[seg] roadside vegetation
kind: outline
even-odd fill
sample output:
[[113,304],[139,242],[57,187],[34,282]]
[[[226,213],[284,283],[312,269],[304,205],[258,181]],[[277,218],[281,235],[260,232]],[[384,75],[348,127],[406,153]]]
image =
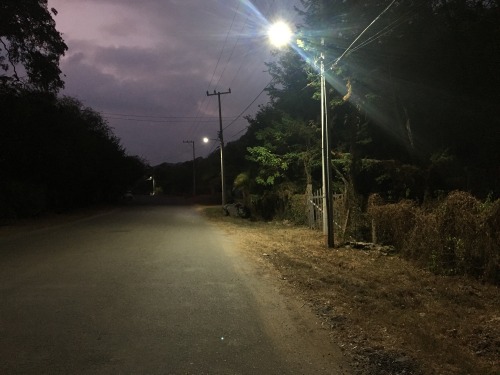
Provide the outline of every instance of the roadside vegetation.
[[[271,101],[248,119],[247,133],[226,146],[225,167],[226,178],[231,188],[227,196],[249,208],[253,218],[266,221],[285,220],[300,225],[319,226],[310,222],[310,195],[322,186],[321,130],[320,119],[318,61],[320,40],[324,38],[329,126],[331,133],[331,168],[335,195],[341,197],[336,204],[335,240],[337,246],[358,242],[374,243],[392,247],[395,253],[438,275],[461,275],[497,285],[500,281],[499,199],[500,195],[500,108],[497,103],[500,96],[500,77],[496,72],[500,54],[495,41],[500,39],[500,5],[493,1],[469,1],[369,2],[302,0],[301,23],[297,25],[298,41],[296,46],[277,51],[275,61],[266,65],[273,80],[266,89]],[[192,163],[157,166],[155,173],[165,192],[178,193],[187,189]],[[196,160],[199,193],[211,194],[220,192],[220,156],[216,152],[207,158]],[[378,19],[354,46],[349,46],[374,19]],[[172,175],[183,176],[183,185],[176,185]]]
[[[372,21],[392,2],[370,2],[303,0],[296,46],[275,51],[275,60],[266,66],[272,80],[266,90],[271,100],[254,115],[247,117],[248,125],[246,132],[226,145],[224,158],[227,196],[248,206],[256,217],[266,219],[289,217],[299,195],[319,189],[322,183],[321,138],[318,65],[320,38],[324,37],[328,111],[334,193],[344,195],[346,204],[343,208],[352,224],[344,234],[358,240],[370,240],[370,226],[360,223],[374,193],[391,205],[409,199],[418,207],[431,207],[453,191],[463,191],[482,202],[500,199],[500,151],[500,110],[497,103],[500,96],[500,78],[497,67],[500,55],[496,40],[500,39],[500,15],[498,2],[464,0],[403,2],[394,3],[369,29],[338,63],[337,59]],[[173,165],[165,163],[155,168],[155,178],[166,194],[181,194],[188,191],[192,180],[192,161]],[[220,156],[217,150],[209,156],[195,160],[198,194],[220,194]]]
[[[249,208],[253,221],[222,216],[221,209],[211,218],[239,240],[248,255],[270,268],[287,285],[295,289],[324,322],[360,374],[500,374],[500,306],[498,286],[500,282],[500,71],[500,3],[492,0],[392,1],[301,0],[296,46],[275,51],[275,59],[266,67],[273,81],[265,88],[270,100],[248,119],[246,132],[226,145],[224,162],[228,196]],[[127,155],[101,114],[74,99],[58,95],[64,84],[58,62],[68,49],[52,18],[58,11],[48,8],[47,0],[25,1],[1,1],[0,7],[0,223],[113,201],[140,179],[148,168],[139,157]],[[328,112],[334,194],[342,197],[335,209],[340,215],[335,227],[336,249],[326,251],[322,232],[309,229],[310,194],[321,186],[322,174],[318,63],[321,48],[325,58]],[[169,195],[182,195],[192,191],[192,161],[175,164],[164,163],[151,169],[158,190]],[[219,198],[221,189],[219,152],[195,160],[197,194]],[[350,44],[375,20],[373,24],[354,45]]]
[[[303,23],[299,26],[300,54],[295,48],[277,52],[277,60],[267,66],[273,79],[267,91],[272,101],[251,118],[245,136],[228,144],[227,175],[233,183],[234,199],[250,207],[254,221],[222,216],[208,210],[207,215],[240,243],[240,249],[297,294],[320,316],[334,343],[341,346],[358,374],[491,374],[500,374],[500,290],[500,178],[500,109],[496,103],[500,97],[500,76],[495,73],[500,51],[494,44],[500,37],[500,15],[498,2],[487,1],[399,2],[385,13],[337,65],[333,63],[390,2],[369,2],[304,0]],[[327,250],[322,231],[309,229],[309,194],[321,186],[321,142],[317,61],[320,37],[324,37],[325,61],[327,65],[328,115],[330,121],[334,193],[343,197],[334,209],[341,215],[335,226],[336,248]],[[199,176],[200,191],[211,192],[204,180],[217,192],[217,153],[199,162],[204,174]],[[170,168],[186,168],[191,164],[158,168],[159,176]]]
[[49,212],[60,212],[115,201],[144,174],[146,165],[140,158],[127,155],[109,126],[99,113],[85,106],[74,98],[57,96],[64,85],[58,63],[68,48],[56,28],[52,16],[58,12],[54,9],[49,10],[45,0],[33,1],[5,1],[0,4],[0,196],[0,225],[23,218],[43,215]]
[[218,208],[204,208],[205,215],[239,245],[237,249],[270,273],[276,282],[302,299],[305,308],[311,308],[321,320],[323,328],[330,332],[332,344],[340,347],[351,364],[356,374],[371,375],[419,374],[454,375],[460,374],[481,375],[495,375],[500,373],[500,290],[497,286],[466,276],[436,274],[428,267],[422,267],[420,263],[409,260],[385,246],[367,246],[363,247],[343,246],[327,250],[323,233],[282,221],[262,222],[222,216]]

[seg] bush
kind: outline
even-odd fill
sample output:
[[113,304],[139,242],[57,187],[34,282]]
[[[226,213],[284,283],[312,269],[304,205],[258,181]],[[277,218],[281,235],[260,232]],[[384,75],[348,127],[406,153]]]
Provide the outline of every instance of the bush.
[[435,273],[450,275],[467,275],[500,284],[500,200],[490,204],[483,204],[468,193],[460,192],[452,192],[438,205],[429,209],[418,207],[412,202],[405,201],[395,204],[388,204],[384,205],[378,197],[371,197],[368,212],[376,229],[377,242],[393,245],[406,257],[417,261]]
[[381,199],[378,195],[374,195],[369,198],[368,207],[368,213],[372,220],[372,235],[376,238],[372,238],[373,241],[386,245],[392,245],[401,250],[404,246],[408,234],[415,225],[415,219],[417,208],[414,202],[407,200],[402,201],[396,204],[391,204],[381,205]]
[[0,185],[0,225],[9,223],[13,220],[20,218],[38,216],[47,210],[47,197],[46,190],[43,186],[39,185],[15,181],[3,181]]
[[308,225],[307,208],[308,210],[307,203],[307,196],[304,194],[295,194],[290,197],[284,214],[284,219],[288,220],[297,225]]

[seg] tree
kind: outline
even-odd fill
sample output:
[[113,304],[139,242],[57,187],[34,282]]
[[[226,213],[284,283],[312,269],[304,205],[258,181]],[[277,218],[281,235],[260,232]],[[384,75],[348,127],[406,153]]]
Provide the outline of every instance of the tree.
[[58,99],[53,94],[37,91],[19,90],[16,94],[0,92],[0,113],[5,115],[0,123],[0,216],[16,217],[37,214],[47,210],[66,210],[87,205],[116,199],[139,179],[144,173],[145,163],[136,157],[128,157],[106,122],[97,112],[83,106],[78,100],[71,98]]
[[[489,188],[498,192],[498,179],[480,179],[480,175],[494,174],[500,163],[500,154],[494,145],[500,143],[498,101],[500,94],[500,78],[497,73],[500,50],[497,42],[500,38],[500,15],[498,2],[485,0],[469,1],[463,0],[403,2],[379,1],[374,2],[302,0],[304,23],[300,30],[306,52],[312,55],[322,48],[326,55],[328,83],[343,96],[346,86],[350,87],[349,106],[332,103],[334,149],[343,149],[354,153],[351,159],[354,164],[350,170],[356,175],[361,158],[392,159],[415,163],[426,169],[432,162],[432,156],[448,151],[457,163],[457,171],[462,170],[476,186],[471,184],[463,187],[483,195]],[[368,29],[356,43],[350,45],[368,26]],[[324,47],[320,47],[320,39],[324,37]]]
[[250,123],[261,128],[255,134],[255,145],[247,148],[248,154],[247,158],[258,166],[254,172],[257,184],[268,186],[274,186],[282,182],[293,181],[302,192],[306,185],[312,183],[312,170],[319,165],[314,161],[319,159],[319,132],[313,121],[307,122],[299,118],[294,118],[270,106],[262,107],[256,118]]
[[1,70],[0,81],[3,85],[26,85],[32,88],[48,92],[57,92],[64,87],[64,83],[60,76],[59,61],[68,48],[61,35],[56,29],[52,14],[57,15],[56,9],[48,10],[47,0],[1,0],[0,5],[0,66]]

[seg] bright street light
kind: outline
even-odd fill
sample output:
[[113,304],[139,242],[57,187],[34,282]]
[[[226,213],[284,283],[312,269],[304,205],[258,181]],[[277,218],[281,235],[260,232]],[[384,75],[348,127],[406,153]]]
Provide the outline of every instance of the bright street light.
[[272,25],[268,30],[268,36],[270,40],[271,44],[277,47],[282,47],[290,42],[293,34],[291,28],[286,23],[282,21],[278,21]]

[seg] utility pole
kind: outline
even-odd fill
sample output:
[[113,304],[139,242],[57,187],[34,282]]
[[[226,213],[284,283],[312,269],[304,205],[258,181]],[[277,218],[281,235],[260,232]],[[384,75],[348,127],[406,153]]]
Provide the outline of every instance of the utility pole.
[[223,137],[222,118],[221,104],[221,100],[220,96],[226,94],[231,94],[231,89],[229,88],[227,92],[218,92],[214,91],[211,95],[207,90],[207,96],[211,96],[218,95],[219,117],[219,121],[220,129],[218,134],[220,143],[221,167],[221,177],[222,199],[222,205],[223,207],[226,203],[225,178],[224,177],[224,141]]
[[195,144],[193,140],[189,140],[187,141],[183,141],[183,143],[188,143],[192,144],[193,160],[193,197],[196,196],[196,177],[195,158]]
[[[320,63],[320,75],[321,97],[321,117],[322,139],[323,188],[323,229],[326,236],[326,245],[329,249],[334,247],[334,231],[333,208],[333,200],[331,174],[331,162],[330,139],[328,123],[328,107],[324,61],[325,59],[325,42],[324,37],[321,38]],[[321,20],[324,26],[324,0],[320,2]]]
[[334,231],[333,208],[333,199],[331,177],[331,162],[330,139],[328,123],[328,114],[326,91],[326,82],[324,64],[324,40],[322,37],[321,44],[322,49],[320,58],[321,100],[321,106],[323,145],[323,165],[324,169],[323,174],[323,187],[324,201],[323,208],[324,222],[326,225],[326,244],[328,248],[334,248]]

